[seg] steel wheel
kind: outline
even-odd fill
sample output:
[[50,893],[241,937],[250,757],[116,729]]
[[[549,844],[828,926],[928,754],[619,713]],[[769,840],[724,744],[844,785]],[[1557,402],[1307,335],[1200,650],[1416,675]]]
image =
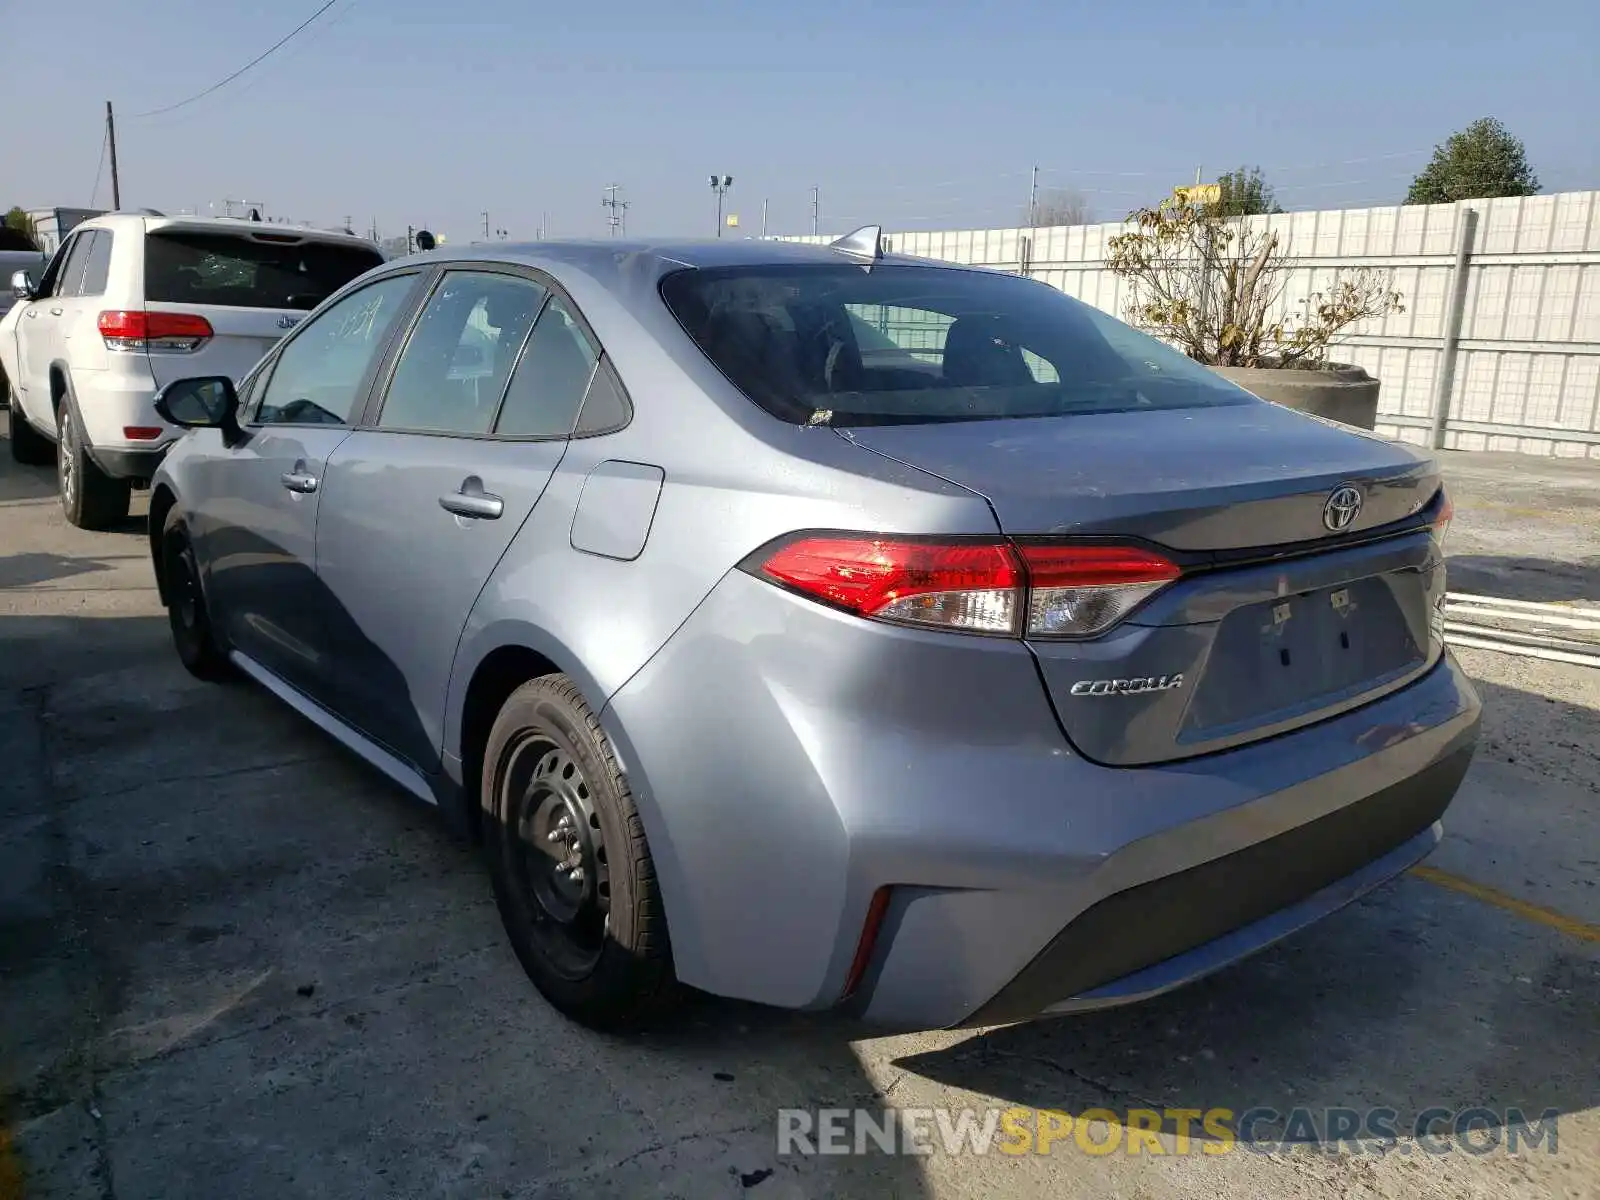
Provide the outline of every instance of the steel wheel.
[[518,884],[535,918],[532,931],[551,965],[567,979],[582,979],[594,969],[604,948],[610,917],[610,879],[606,847],[599,817],[591,803],[589,785],[573,756],[549,741],[534,737],[517,749],[515,761],[506,776],[508,821],[516,840],[515,872]]

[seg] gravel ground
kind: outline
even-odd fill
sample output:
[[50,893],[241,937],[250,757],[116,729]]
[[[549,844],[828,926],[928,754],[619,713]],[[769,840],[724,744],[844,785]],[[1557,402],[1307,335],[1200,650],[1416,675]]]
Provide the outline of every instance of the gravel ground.
[[[1486,696],[1486,737],[1426,875],[1410,875],[1291,941],[1191,988],[1134,1009],[1007,1029],[863,1039],[835,1022],[710,1001],[690,1003],[676,1027],[624,1040],[572,1028],[538,1000],[503,942],[480,866],[397,791],[254,689],[196,685],[174,662],[135,521],[120,533],[86,534],[63,525],[48,473],[14,468],[0,452],[0,1197],[205,1198],[722,1196],[1256,1198],[1600,1196],[1600,770],[1600,672],[1476,651],[1460,655]],[[1182,1155],[1169,1118],[1157,1153],[1088,1154],[1069,1137],[1050,1154],[816,1157],[777,1154],[778,1108],[1032,1106],[1081,1115],[1088,1109],[1395,1108],[1403,1126],[1420,1108],[1487,1109],[1487,1153],[1433,1153],[1405,1136],[1379,1155],[1258,1141],[1234,1148],[1200,1137]],[[1507,596],[1600,601],[1600,468],[1483,455],[1446,455],[1459,515],[1449,539],[1456,588]],[[1559,1143],[1507,1153],[1505,1113],[1559,1113]]]

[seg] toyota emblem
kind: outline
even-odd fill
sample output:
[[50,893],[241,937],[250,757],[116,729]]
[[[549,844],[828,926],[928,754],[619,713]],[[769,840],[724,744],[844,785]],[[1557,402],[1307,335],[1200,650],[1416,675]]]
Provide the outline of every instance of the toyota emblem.
[[1346,484],[1338,487],[1332,492],[1325,503],[1323,513],[1323,523],[1328,530],[1336,533],[1345,531],[1353,524],[1361,510],[1363,502],[1360,491],[1354,486]]

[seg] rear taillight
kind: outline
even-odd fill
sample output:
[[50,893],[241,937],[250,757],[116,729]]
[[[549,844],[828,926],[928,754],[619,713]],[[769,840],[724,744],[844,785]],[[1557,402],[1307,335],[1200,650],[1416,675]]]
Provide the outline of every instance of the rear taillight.
[[1441,486],[1439,509],[1433,520],[1432,527],[1432,534],[1436,542],[1442,545],[1453,517],[1453,503],[1446,489]]
[[906,623],[999,634],[1014,634],[1020,608],[1021,570],[1008,545],[988,543],[937,543],[864,537],[817,536],[799,539],[781,547],[761,564],[764,574],[788,587],[857,614]]
[[995,541],[930,541],[858,535],[816,535],[793,539],[750,566],[759,574],[794,591],[861,616],[911,625],[1016,637],[1079,638],[1102,634],[1182,573],[1180,567],[1158,554],[1135,547],[1099,545],[1052,545]]
[[108,349],[124,351],[193,352],[212,337],[215,331],[205,317],[189,314],[127,310],[110,310],[99,313],[97,325]]
[[1023,546],[1022,551],[1030,583],[1027,634],[1039,637],[1084,637],[1105,631],[1182,573],[1177,565],[1155,553],[1134,547],[1092,545],[1072,546]]

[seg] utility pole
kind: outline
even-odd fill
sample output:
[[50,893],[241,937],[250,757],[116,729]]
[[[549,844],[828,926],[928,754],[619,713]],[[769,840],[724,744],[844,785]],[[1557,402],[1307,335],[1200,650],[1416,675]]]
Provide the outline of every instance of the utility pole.
[[601,204],[611,210],[608,219],[610,235],[615,237],[626,233],[626,212],[631,202],[616,198],[622,185],[609,185],[603,190],[607,193]]
[[819,231],[820,213],[820,188],[814,185],[811,189],[811,235],[817,235]]
[[113,210],[121,210],[120,186],[114,118],[112,101],[106,100],[106,136],[108,141],[113,205]]
[[764,198],[762,204],[762,209],[761,238],[767,237],[768,215],[768,207],[769,201]]
[[481,213],[483,221],[483,232],[485,241],[490,240],[490,229],[489,214],[486,210]]
[[1029,204],[1028,205],[1028,222],[1030,229],[1036,228],[1036,223],[1039,167],[1035,165],[1032,169]]

